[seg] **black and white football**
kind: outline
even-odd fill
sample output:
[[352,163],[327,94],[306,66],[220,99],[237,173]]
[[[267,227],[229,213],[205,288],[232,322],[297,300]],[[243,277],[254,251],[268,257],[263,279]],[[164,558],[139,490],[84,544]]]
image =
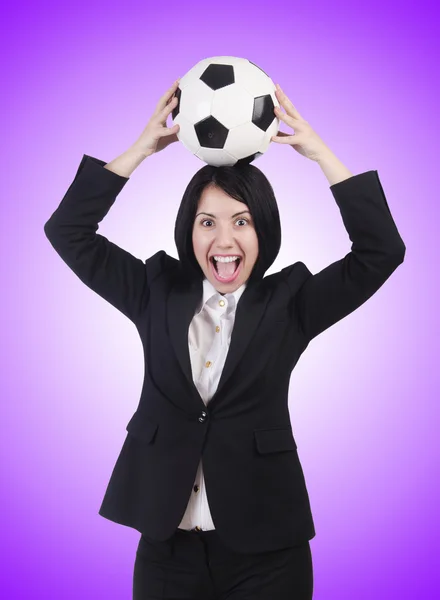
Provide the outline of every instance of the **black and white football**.
[[277,135],[279,125],[279,121],[274,112],[274,107],[279,105],[275,95],[275,86],[271,79],[261,68],[244,58],[222,56],[203,59],[192,68],[180,79],[179,86],[175,92],[178,102],[172,113],[173,124],[179,124],[180,128],[177,137],[195,156],[208,164],[216,166],[231,166],[241,162],[251,163],[268,149],[272,136]]

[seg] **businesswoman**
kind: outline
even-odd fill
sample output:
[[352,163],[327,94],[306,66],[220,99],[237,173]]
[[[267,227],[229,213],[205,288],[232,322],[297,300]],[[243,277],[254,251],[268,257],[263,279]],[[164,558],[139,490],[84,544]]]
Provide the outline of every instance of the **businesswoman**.
[[289,379],[295,364],[312,339],[360,306],[377,291],[403,261],[406,250],[391,214],[376,170],[352,175],[302,116],[279,87],[275,93],[281,106],[273,113],[293,131],[272,138],[319,165],[327,179],[352,243],[351,252],[315,275],[300,261],[264,278],[279,251],[281,239],[279,214],[271,185],[259,169],[247,163],[229,167],[204,166],[192,178],[181,201],[174,229],[179,261],[161,250],[143,262],[95,232],[137,165],[177,140],[178,125],[168,128],[165,121],[177,103],[177,81],[164,93],[142,134],[129,149],[109,164],[85,154],[70,188],[43,229],[54,248],[80,279],[130,319],[138,330],[144,349],[145,375],[139,405],[126,427],[127,435],[111,475],[99,515],[141,532],[133,572],[133,600],[173,599],[200,600],[311,600],[313,591],[313,570],[309,541],[315,534],[308,494],[289,417],[288,404]]

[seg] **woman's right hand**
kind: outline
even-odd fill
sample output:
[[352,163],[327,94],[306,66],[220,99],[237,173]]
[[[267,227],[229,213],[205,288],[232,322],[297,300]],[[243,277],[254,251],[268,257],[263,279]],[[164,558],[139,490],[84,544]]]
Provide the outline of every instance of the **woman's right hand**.
[[150,120],[138,140],[132,145],[147,157],[166,148],[171,143],[179,141],[177,136],[180,126],[177,124],[170,128],[166,127],[166,123],[168,116],[177,105],[178,101],[174,94],[179,84],[179,78],[165,93],[160,99]]

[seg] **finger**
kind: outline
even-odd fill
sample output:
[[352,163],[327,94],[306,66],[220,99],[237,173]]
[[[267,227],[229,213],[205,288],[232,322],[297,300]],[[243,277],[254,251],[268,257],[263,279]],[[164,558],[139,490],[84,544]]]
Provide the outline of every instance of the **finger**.
[[299,112],[287,96],[280,87],[275,92],[277,98],[280,103],[285,109],[288,114],[294,118],[300,119],[302,118]]
[[177,87],[176,90],[174,90],[172,94],[166,101],[166,105],[168,105],[176,96],[175,91],[176,93]]
[[297,118],[296,120],[292,117],[283,112],[281,109],[276,106],[274,109],[275,114],[281,122],[282,120],[287,125],[293,129],[294,129],[298,126],[298,122]]
[[278,118],[293,127],[294,126],[292,122],[293,117],[285,113],[281,110],[281,107],[275,107],[274,110],[275,113]]
[[279,131],[277,136],[273,136],[271,137],[271,141],[273,141],[284,144],[290,144],[290,145],[299,143],[296,135],[289,135]]
[[163,109],[167,104],[170,100],[177,89],[179,85],[180,80],[176,80],[173,84],[165,93],[160,99],[156,107],[154,115],[155,114],[157,114],[163,110]]
[[161,128],[159,132],[159,136],[161,137],[173,134],[175,134],[179,131],[180,127],[179,124],[177,124],[172,127],[167,127]]
[[178,100],[176,96],[170,99],[170,100],[166,105],[163,110],[164,111],[171,112],[178,102]]
[[274,111],[278,118],[282,118],[284,114],[281,109],[280,107],[275,106],[274,109]]
[[178,101],[176,97],[174,97],[169,103],[165,105],[159,113],[155,113],[155,115],[152,115],[157,119],[159,123],[165,123],[169,115],[174,109],[177,105]]
[[285,109],[288,114],[294,118],[301,118],[301,116],[296,108],[284,92],[280,89],[276,91],[276,96],[281,106]]

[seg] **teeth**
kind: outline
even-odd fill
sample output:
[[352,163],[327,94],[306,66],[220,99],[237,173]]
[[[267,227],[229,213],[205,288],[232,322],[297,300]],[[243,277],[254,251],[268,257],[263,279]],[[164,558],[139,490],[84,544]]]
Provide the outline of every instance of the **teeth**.
[[231,262],[236,260],[241,257],[236,256],[228,257],[222,257],[214,256],[213,258],[217,261],[227,263],[227,262]]

